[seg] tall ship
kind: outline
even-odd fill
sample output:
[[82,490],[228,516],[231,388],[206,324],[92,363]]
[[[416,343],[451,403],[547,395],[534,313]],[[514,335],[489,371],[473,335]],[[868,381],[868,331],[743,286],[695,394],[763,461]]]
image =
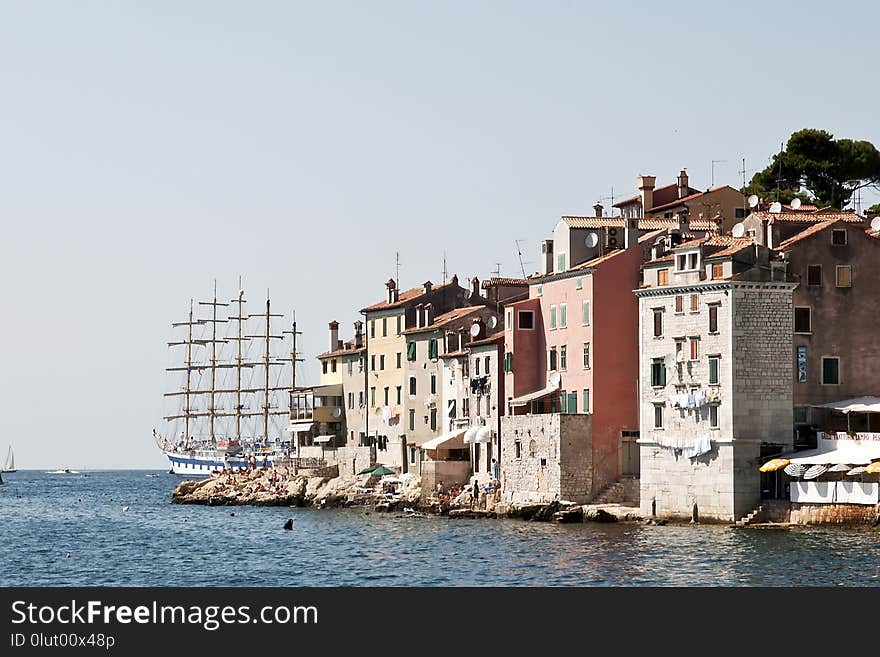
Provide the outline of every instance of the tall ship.
[[237,298],[228,302],[218,301],[215,281],[213,300],[197,302],[205,317],[196,316],[192,299],[186,321],[172,323],[172,329],[181,333],[178,338],[167,343],[174,356],[174,364],[165,370],[175,381],[174,389],[164,393],[167,411],[165,431],[153,430],[153,436],[159,448],[168,459],[173,473],[192,477],[209,476],[217,471],[269,467],[290,458],[292,446],[285,430],[290,412],[291,390],[295,387],[296,375],[296,322],[293,318],[290,330],[277,331],[275,326],[285,315],[271,313],[271,303],[267,293],[264,309],[252,314],[245,313],[245,292],[240,290]]

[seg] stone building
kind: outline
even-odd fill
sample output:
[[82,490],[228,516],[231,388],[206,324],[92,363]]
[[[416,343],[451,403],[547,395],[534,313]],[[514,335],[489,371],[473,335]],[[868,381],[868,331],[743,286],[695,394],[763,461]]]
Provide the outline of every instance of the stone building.
[[644,265],[644,283],[635,293],[639,303],[640,491],[642,512],[649,515],[734,521],[751,511],[760,500],[759,466],[763,455],[777,453],[792,445],[792,324],[792,292],[796,284],[787,280],[783,264],[771,260],[770,251],[746,239],[714,235],[678,244]]
[[467,369],[470,375],[466,389],[466,412],[468,419],[468,429],[463,440],[469,448],[472,473],[482,481],[493,480],[492,460],[500,466],[502,458],[501,439],[501,419],[505,413],[504,374],[503,370],[504,348],[504,330],[493,332],[490,327],[499,325],[491,320],[489,324],[477,323],[471,333],[472,338],[466,347]]

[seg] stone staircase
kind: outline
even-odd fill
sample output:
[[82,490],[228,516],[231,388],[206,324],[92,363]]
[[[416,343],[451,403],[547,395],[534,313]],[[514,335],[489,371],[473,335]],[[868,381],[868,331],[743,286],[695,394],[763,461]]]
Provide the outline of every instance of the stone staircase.
[[735,527],[746,527],[752,524],[761,523],[787,523],[790,521],[791,509],[790,503],[786,500],[780,500],[768,499],[762,501],[760,505],[735,523]]
[[763,505],[759,505],[745,516],[735,522],[735,526],[739,528],[745,527],[755,522],[759,522],[763,516],[764,510]]
[[591,501],[591,505],[614,504],[629,506],[638,506],[639,494],[639,481],[638,477],[622,477],[620,480],[608,486],[595,498]]

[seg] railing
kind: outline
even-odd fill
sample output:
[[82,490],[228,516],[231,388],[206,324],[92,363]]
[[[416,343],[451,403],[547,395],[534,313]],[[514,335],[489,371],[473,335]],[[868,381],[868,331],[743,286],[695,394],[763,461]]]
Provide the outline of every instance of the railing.
[[840,431],[836,432],[819,432],[818,437],[825,440],[861,440],[880,441],[880,432],[851,432]]

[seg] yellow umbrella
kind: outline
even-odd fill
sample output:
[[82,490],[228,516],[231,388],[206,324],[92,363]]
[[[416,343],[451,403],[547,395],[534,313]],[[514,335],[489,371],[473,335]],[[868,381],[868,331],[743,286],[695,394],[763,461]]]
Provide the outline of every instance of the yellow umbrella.
[[867,473],[874,473],[872,474],[880,473],[880,461],[876,461],[868,465],[865,471]]
[[790,463],[789,459],[779,458],[775,458],[761,466],[760,471],[763,472],[772,472],[784,467]]

